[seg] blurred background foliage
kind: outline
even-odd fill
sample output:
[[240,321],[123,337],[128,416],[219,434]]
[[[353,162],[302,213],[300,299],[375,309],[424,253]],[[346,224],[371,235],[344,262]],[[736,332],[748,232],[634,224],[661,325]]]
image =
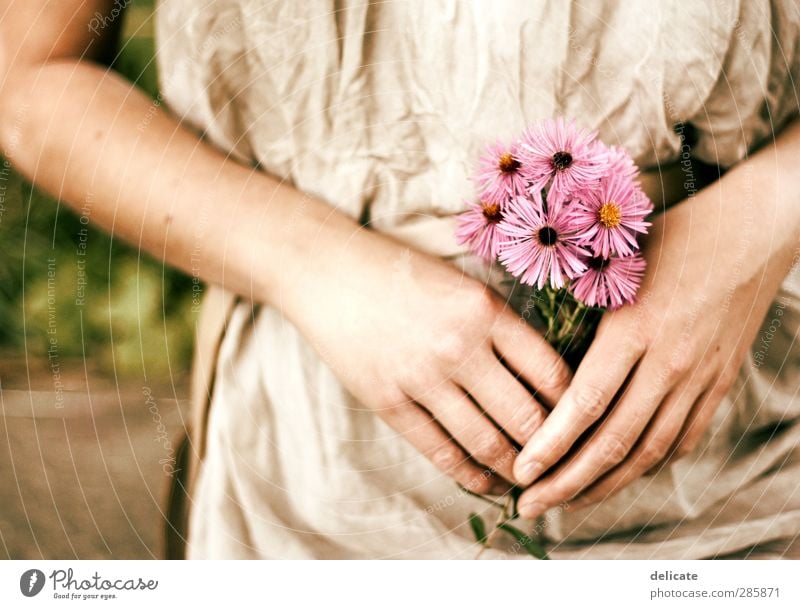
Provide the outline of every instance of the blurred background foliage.
[[[73,358],[89,364],[89,369],[121,378],[182,377],[188,370],[193,341],[192,280],[85,222],[73,211],[31,186],[4,163],[0,170],[0,303],[0,352],[4,359],[47,359],[51,337],[57,340],[57,357],[65,361]],[[158,94],[154,55],[152,12],[154,0],[133,0],[126,11],[118,54],[112,67],[155,98]],[[83,300],[79,299],[79,280],[85,279]],[[82,240],[85,244],[85,257],[77,255]]]

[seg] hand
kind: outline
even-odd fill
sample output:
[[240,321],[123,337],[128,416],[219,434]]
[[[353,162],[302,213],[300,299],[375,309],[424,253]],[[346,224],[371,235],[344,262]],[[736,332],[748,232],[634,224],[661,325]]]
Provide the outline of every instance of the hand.
[[498,495],[508,490],[513,479],[512,468],[520,445],[527,441],[543,420],[545,412],[526,384],[547,404],[555,404],[570,381],[570,371],[547,342],[481,284],[463,275],[451,265],[409,249],[371,231],[359,229],[348,238],[337,239],[336,253],[329,253],[314,270],[315,293],[327,296],[323,308],[314,296],[293,307],[292,317],[354,397],[380,416],[434,464],[472,492]]
[[749,174],[738,172],[697,195],[695,199],[675,207],[656,220],[644,252],[650,264],[637,303],[604,315],[595,339],[564,396],[518,457],[513,472],[521,485],[531,485],[522,495],[518,505],[521,515],[532,518],[563,502],[573,509],[610,496],[664,461],[693,451],[730,387],[791,262],[792,250],[797,244],[797,211],[788,212],[785,218],[770,190],[758,191],[759,201],[753,201]]

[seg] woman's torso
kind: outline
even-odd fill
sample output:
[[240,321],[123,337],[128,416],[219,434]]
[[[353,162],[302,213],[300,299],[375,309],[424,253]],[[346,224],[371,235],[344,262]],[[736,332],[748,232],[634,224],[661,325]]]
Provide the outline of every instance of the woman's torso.
[[[305,2],[250,0],[162,0],[159,5],[158,44],[162,91],[171,108],[225,151],[325,200],[379,230],[402,233],[416,247],[447,254],[475,275],[486,271],[441,245],[452,233],[447,220],[472,196],[468,170],[483,143],[511,136],[542,116],[567,115],[598,131],[604,141],[626,147],[643,168],[682,161],[690,143],[692,156],[723,166],[737,162],[788,115],[785,71],[796,69],[797,15],[780,3],[597,2]],[[485,507],[464,496],[373,415],[359,407],[297,331],[271,309],[239,303],[226,332],[218,360],[209,431],[209,448],[194,522],[215,521],[194,537],[207,552],[280,556],[465,556],[470,547],[463,524],[469,511]],[[558,515],[546,532],[554,540],[591,540],[604,533],[678,521],[726,496],[746,479],[733,475],[707,495],[705,482],[720,466],[737,427],[753,426],[747,403],[762,394],[723,407],[712,458],[656,476],[643,502],[641,483],[592,514]],[[785,401],[758,410],[764,426],[787,417]],[[674,477],[694,469],[704,484],[685,483],[677,495]],[[677,174],[688,194],[695,186],[691,163]],[[773,38],[770,27],[781,10],[786,20]],[[775,56],[776,44],[792,65]],[[629,509],[636,497],[641,509]]]

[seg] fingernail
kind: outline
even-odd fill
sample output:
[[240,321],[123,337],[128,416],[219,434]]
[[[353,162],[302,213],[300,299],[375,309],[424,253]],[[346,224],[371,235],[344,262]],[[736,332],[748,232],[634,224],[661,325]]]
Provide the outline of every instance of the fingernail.
[[528,485],[537,479],[544,469],[543,465],[537,461],[533,460],[522,462],[523,463],[517,462],[515,469],[515,476],[519,484]]
[[518,505],[518,511],[523,518],[532,519],[544,513],[547,509],[546,505],[540,502],[534,502],[527,503]]

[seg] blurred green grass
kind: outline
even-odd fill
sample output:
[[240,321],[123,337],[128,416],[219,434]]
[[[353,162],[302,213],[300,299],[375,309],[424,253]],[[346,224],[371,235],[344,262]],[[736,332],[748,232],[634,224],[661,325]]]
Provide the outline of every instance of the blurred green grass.
[[[96,228],[81,222],[80,216],[28,184],[4,163],[0,170],[0,219],[0,321],[0,349],[5,358],[38,358],[62,360],[85,359],[93,370],[123,378],[178,377],[188,372],[193,340],[192,280]],[[152,0],[135,0],[128,8],[122,30],[119,53],[112,67],[154,97],[158,95],[152,21]],[[78,253],[83,242],[85,256]]]

